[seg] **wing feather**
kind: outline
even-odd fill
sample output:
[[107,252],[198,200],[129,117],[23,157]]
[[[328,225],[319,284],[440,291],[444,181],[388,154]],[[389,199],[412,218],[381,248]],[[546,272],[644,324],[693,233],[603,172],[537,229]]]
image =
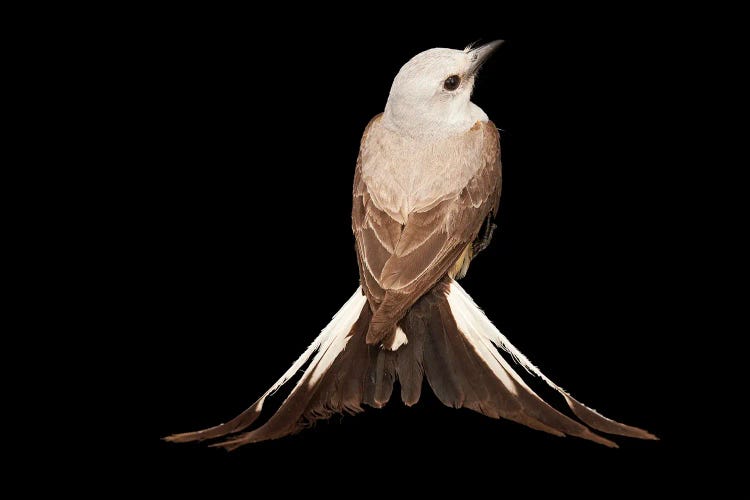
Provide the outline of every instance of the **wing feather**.
[[[410,212],[404,225],[388,214],[399,212],[395,206],[386,211],[377,206],[361,173],[363,157],[361,148],[355,175],[353,223],[362,286],[374,312],[367,343],[378,343],[394,328],[414,303],[444,277],[470,244],[475,240],[485,218],[496,212],[500,193],[501,173],[499,135],[493,123],[486,122],[468,132],[481,131],[483,138],[479,141],[467,135],[466,147],[475,147],[479,143],[483,149],[479,157],[482,163],[464,187],[454,194],[436,193],[435,201],[426,210]],[[372,120],[364,132],[362,143],[364,149],[372,127],[378,122],[380,114]]]

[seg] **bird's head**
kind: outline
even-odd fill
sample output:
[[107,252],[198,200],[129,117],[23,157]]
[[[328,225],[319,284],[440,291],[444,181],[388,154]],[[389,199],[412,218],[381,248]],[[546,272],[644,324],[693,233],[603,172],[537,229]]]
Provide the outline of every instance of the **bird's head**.
[[498,40],[475,48],[469,47],[463,50],[435,48],[417,54],[402,67],[393,82],[384,114],[385,123],[392,128],[413,135],[451,133],[459,131],[466,126],[470,127],[479,119],[487,119],[486,115],[476,106],[469,102],[478,70],[494,51],[504,41]]

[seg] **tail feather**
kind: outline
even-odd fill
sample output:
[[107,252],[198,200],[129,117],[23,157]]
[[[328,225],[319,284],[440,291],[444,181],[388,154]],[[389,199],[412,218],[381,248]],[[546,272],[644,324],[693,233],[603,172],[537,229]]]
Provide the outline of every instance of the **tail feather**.
[[[509,353],[516,361],[530,373],[536,375],[551,387],[562,395],[573,412],[579,419],[592,428],[606,433],[642,439],[658,439],[656,436],[642,429],[617,422],[606,417],[579,402],[547,377],[502,335],[459,284],[455,281],[450,284],[450,291],[448,298],[452,310],[465,321],[464,328],[486,343],[492,352],[496,352],[489,342]],[[514,372],[516,380],[525,386],[521,378]],[[500,355],[496,357],[500,362],[507,365]]]
[[[316,420],[327,418],[336,413],[359,414],[364,404],[380,409],[390,400],[395,380],[400,380],[402,402],[410,406],[418,402],[424,377],[444,405],[456,408],[464,407],[494,418],[505,418],[557,436],[572,435],[611,447],[617,445],[591,430],[644,439],[658,439],[647,431],[616,422],[583,405],[544,375],[497,330],[458,283],[447,278],[415,304],[399,324],[408,340],[393,351],[366,342],[374,313],[359,289],[305,352],[292,366],[256,403],[230,422],[206,430],[170,436],[164,439],[179,442],[219,438],[234,434],[226,440],[213,445],[230,449],[249,443],[278,438],[297,432]],[[539,397],[501,355],[497,348],[505,350],[530,373],[539,377],[564,397],[569,407],[583,424],[559,412]],[[316,353],[304,374],[275,414],[263,425],[249,432],[235,434],[248,428],[259,415],[266,397],[285,383]]]
[[370,360],[367,383],[365,384],[367,388],[365,402],[369,405],[376,408],[381,408],[390,400],[395,380],[395,356],[388,350],[374,348],[370,350]]
[[[334,413],[357,413],[361,411],[361,392],[355,389],[352,400],[344,399],[343,390],[345,386],[341,384],[341,375],[354,374],[358,369],[357,365],[366,363],[366,356],[359,356],[367,351],[361,348],[371,315],[362,295],[356,300],[352,300],[338,313],[347,319],[332,328],[332,334],[323,345],[306,372],[275,414],[263,425],[255,430],[238,435],[212,446],[231,450],[246,444],[280,438],[297,432],[313,421],[330,417]],[[348,350],[346,356],[340,356],[352,339],[357,348]]]
[[[464,319],[464,310],[451,304],[450,297],[457,282],[450,282],[446,287],[445,293],[437,303],[439,311],[435,316],[439,317],[447,338],[452,339],[451,354],[462,368],[456,371],[468,379],[461,384],[487,389],[480,392],[476,390],[466,394],[466,399],[459,405],[495,418],[502,417],[541,430],[557,435],[571,435],[594,441],[607,446],[614,447],[614,443],[593,433],[586,427],[578,423],[551,407],[535,394],[520,378],[495,349],[482,342],[471,329]],[[447,294],[448,300],[443,299]]]
[[[424,360],[423,356],[424,348],[424,335],[412,335],[409,339],[408,343],[395,352],[396,362],[396,373],[401,389],[401,398],[404,404],[408,406],[412,406],[417,403],[420,399],[424,376]],[[407,316],[406,323],[414,316]],[[404,331],[409,327],[404,326]]]
[[[329,324],[305,351],[274,385],[270,388],[251,406],[238,416],[226,423],[203,430],[192,432],[176,434],[165,437],[165,441],[176,442],[187,442],[218,438],[242,431],[252,425],[261,413],[266,398],[281,387],[300,370],[317,351],[316,355],[308,369],[305,377],[308,381],[315,376],[320,376],[320,367],[323,356],[330,351],[331,344],[337,339],[341,342],[342,332],[347,333],[354,324],[363,308],[365,309],[366,299],[359,288],[354,294],[334,317]],[[294,389],[293,393],[298,390],[303,381],[302,379]]]

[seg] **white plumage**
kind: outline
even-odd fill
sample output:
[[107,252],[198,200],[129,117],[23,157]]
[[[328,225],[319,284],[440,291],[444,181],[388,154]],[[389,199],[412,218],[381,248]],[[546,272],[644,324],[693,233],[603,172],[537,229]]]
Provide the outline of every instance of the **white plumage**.
[[[450,285],[450,291],[448,295],[448,301],[457,323],[459,329],[475,347],[480,355],[493,370],[498,373],[497,364],[520,385],[532,391],[523,380],[507,363],[491,344],[502,349],[510,354],[514,360],[530,373],[536,375],[565,398],[567,404],[574,412],[578,410],[576,406],[580,406],[602,418],[615,424],[620,425],[574,399],[562,388],[547,377],[497,329],[473,300],[457,282],[453,281]],[[500,371],[499,377],[505,381]]]

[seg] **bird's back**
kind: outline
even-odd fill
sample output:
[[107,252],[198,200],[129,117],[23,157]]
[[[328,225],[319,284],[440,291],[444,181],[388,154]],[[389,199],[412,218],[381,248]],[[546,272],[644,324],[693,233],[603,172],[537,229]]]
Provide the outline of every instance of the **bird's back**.
[[393,130],[383,123],[381,114],[372,120],[363,137],[360,154],[360,165],[362,180],[367,186],[373,201],[379,208],[401,224],[405,223],[410,213],[429,210],[440,202],[457,195],[470,181],[484,164],[484,157],[487,141],[497,142],[497,134],[491,122],[478,121],[469,129],[461,133],[439,138],[431,137],[410,137]]

